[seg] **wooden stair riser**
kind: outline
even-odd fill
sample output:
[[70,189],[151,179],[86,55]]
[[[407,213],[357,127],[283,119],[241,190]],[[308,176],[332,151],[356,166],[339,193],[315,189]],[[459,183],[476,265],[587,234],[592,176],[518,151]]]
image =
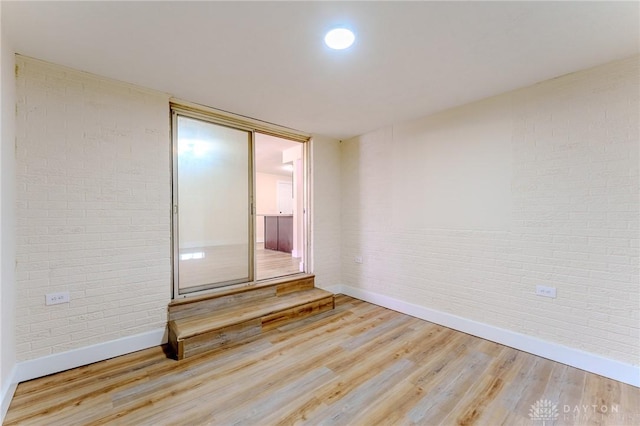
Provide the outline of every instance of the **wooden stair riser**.
[[181,348],[180,343],[173,329],[169,323],[168,330],[168,343],[171,349],[171,351],[177,359],[183,359],[181,358],[180,358],[183,351]]
[[262,330],[261,319],[257,318],[249,321],[194,336],[184,340],[178,340],[178,349],[176,353],[178,360],[182,359],[219,348],[223,346],[244,342],[247,338],[261,334]]
[[186,318],[179,320],[170,321],[169,325],[173,328],[178,339],[185,339],[196,335],[223,328],[257,318],[266,316],[298,306],[317,301],[332,295],[331,293],[315,288],[302,292],[298,292],[285,295],[278,297],[271,297],[260,299],[241,305],[216,311],[212,311],[205,314]]
[[267,331],[295,321],[314,315],[330,310],[334,309],[334,297],[331,296],[324,299],[295,307],[269,315],[262,317],[262,330]]
[[334,297],[331,293],[315,288],[313,275],[299,275],[255,284],[231,287],[217,292],[186,299],[175,300],[168,306],[169,322],[169,343],[177,359],[182,359],[213,350],[250,341],[262,333],[299,320],[334,309]]
[[243,343],[249,338],[289,323],[314,315],[334,309],[334,296],[290,308],[285,310],[238,324],[200,334],[181,340],[177,340],[174,352],[179,360],[225,346]]
[[207,313],[213,311],[241,305],[247,302],[273,296],[280,296],[300,291],[308,290],[314,288],[314,276],[303,276],[299,278],[294,278],[283,281],[254,286],[245,286],[232,291],[225,291],[218,294],[214,293],[210,295],[201,296],[193,299],[181,299],[173,302],[169,305],[168,314],[169,321],[177,320]]
[[279,296],[295,292],[307,290],[315,288],[314,277],[306,277],[298,280],[292,281],[287,282],[276,285],[276,294]]
[[173,306],[169,308],[169,321],[177,320],[204,314],[218,310],[235,306],[239,306],[245,303],[257,300],[276,296],[277,290],[275,286],[271,287],[257,288],[251,291],[247,291],[240,293],[233,294],[225,296],[202,300],[195,303]]

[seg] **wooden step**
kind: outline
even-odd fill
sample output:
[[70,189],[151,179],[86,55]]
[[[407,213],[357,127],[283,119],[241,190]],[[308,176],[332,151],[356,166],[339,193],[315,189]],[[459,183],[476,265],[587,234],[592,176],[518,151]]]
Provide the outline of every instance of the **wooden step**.
[[313,287],[313,276],[305,276],[298,279],[274,282],[267,285],[257,285],[248,290],[239,291],[233,289],[226,293],[213,296],[201,297],[194,301],[173,303],[169,307],[170,316],[169,327],[169,341],[177,359],[181,359],[224,346],[239,343],[248,338],[296,320],[330,310],[334,308],[334,294]]
[[169,321],[205,314],[225,308],[239,306],[252,300],[259,300],[268,297],[283,295],[299,291],[314,289],[314,274],[298,274],[297,275],[256,283],[239,285],[227,287],[216,292],[200,296],[174,300],[169,305],[168,311]]

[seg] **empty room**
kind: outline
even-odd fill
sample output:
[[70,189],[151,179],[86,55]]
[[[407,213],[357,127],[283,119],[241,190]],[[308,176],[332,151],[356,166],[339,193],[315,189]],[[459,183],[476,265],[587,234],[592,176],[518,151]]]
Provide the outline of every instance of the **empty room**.
[[555,425],[640,425],[640,2],[428,2],[4,1],[0,1],[0,422],[4,425]]

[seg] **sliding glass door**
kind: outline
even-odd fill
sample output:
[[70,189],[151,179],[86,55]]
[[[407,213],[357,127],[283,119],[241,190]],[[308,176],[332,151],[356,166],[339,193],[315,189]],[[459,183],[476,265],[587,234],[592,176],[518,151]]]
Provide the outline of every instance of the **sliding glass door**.
[[173,118],[174,181],[173,186],[174,222],[174,297],[212,288],[238,283],[253,281],[253,257],[254,249],[252,203],[252,131],[219,125],[202,119],[181,115],[174,111]]

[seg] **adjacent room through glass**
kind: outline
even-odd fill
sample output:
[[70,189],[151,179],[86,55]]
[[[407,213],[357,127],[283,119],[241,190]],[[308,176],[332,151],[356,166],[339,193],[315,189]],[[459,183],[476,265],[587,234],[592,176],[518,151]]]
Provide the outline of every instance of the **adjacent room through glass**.
[[173,239],[174,297],[181,297],[220,287],[281,277],[305,271],[306,240],[305,193],[305,143],[284,138],[227,123],[221,124],[202,115],[184,113],[173,110]]
[[303,203],[304,197],[303,144],[289,140],[268,135],[256,133],[255,138],[256,194],[256,267],[258,280],[272,278],[296,273],[304,271],[304,238]]

